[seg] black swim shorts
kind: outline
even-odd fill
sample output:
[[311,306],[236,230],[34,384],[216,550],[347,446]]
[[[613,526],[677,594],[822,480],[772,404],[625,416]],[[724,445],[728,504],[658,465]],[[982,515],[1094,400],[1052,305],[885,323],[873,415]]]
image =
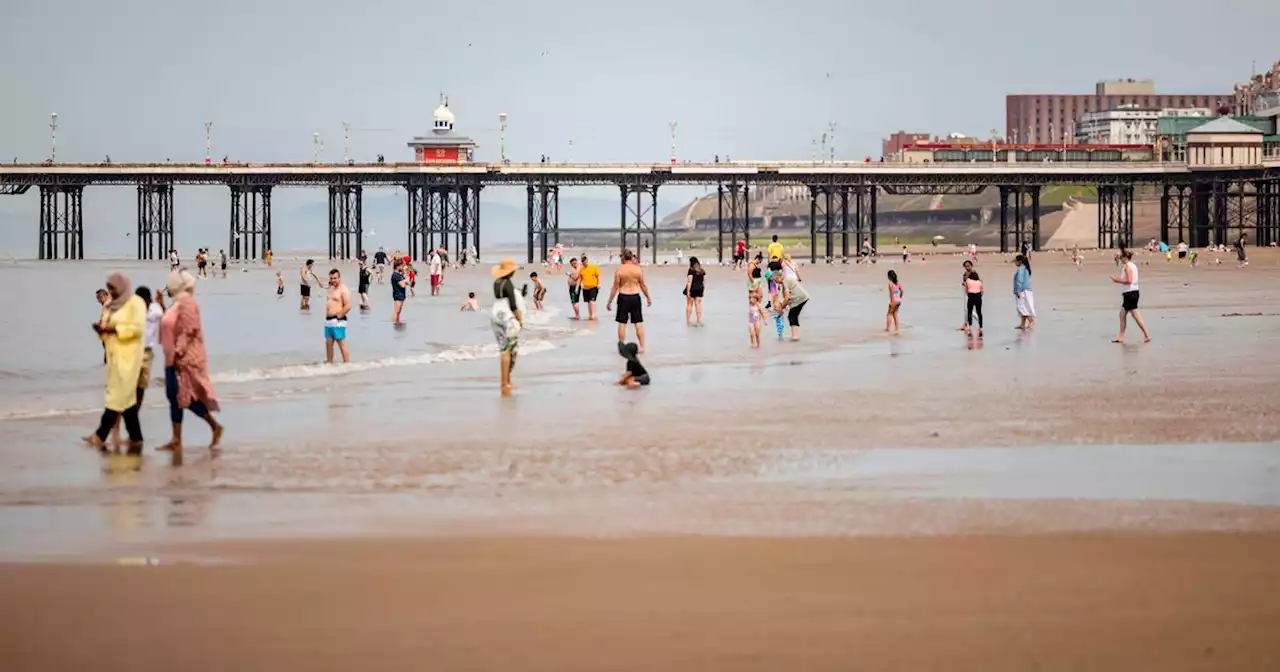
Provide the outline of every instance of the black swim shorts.
[[642,305],[641,295],[637,294],[622,294],[617,297],[617,301],[616,322],[620,324],[643,324]]
[[599,287],[595,287],[591,288],[582,288],[582,302],[593,302],[598,301]]
[[301,284],[300,287],[300,296],[305,297],[309,297],[311,288],[308,284]]
[[1139,290],[1134,290],[1130,291],[1122,292],[1122,306],[1125,311],[1132,311],[1138,309],[1139,301]]

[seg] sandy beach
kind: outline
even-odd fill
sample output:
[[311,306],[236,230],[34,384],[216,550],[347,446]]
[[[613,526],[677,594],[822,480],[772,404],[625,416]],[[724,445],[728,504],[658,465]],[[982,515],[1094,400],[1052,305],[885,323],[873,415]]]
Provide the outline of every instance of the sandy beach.
[[0,609],[9,625],[0,635],[7,666],[19,670],[400,670],[404,669],[533,670],[1033,670],[1265,670],[1280,661],[1280,537],[1273,535],[1173,535],[829,539],[637,538],[616,540],[506,539],[225,544],[186,550],[216,555],[233,566],[125,567],[31,565],[0,567]]
[[[488,292],[485,268],[451,273],[443,297],[410,299],[407,329],[391,329],[386,286],[375,286],[374,310],[351,321],[353,366],[320,366],[319,315],[299,313],[294,293],[275,299],[273,271],[253,266],[198,287],[228,436],[220,455],[202,449],[205,428],[192,424],[186,454],[100,457],[76,445],[101,404],[100,347],[85,335],[92,290],[115,264],[9,265],[0,277],[49,287],[77,309],[51,315],[38,336],[21,328],[0,335],[0,426],[9,438],[0,458],[0,603],[9,623],[0,648],[17,669],[438,669],[1268,669],[1280,663],[1280,576],[1280,403],[1274,382],[1280,370],[1280,253],[1253,249],[1246,270],[1207,254],[1198,270],[1141,254],[1143,310],[1155,340],[1112,345],[1119,299],[1109,252],[1092,252],[1080,271],[1059,254],[1036,254],[1037,330],[1015,332],[1008,257],[984,254],[977,265],[988,287],[986,336],[979,340],[960,334],[959,255],[801,268],[811,295],[801,340],[748,349],[741,276],[721,266],[708,269],[705,328],[684,326],[683,268],[646,267],[656,305],[646,311],[653,387],[635,392],[611,386],[621,368],[611,314],[597,324],[569,321],[562,280],[550,282],[549,309],[534,321],[516,370],[517,395],[502,400],[486,318],[457,312],[466,291]],[[897,269],[907,291],[899,337],[883,333],[886,270]],[[165,406],[158,398],[141,413],[149,448],[166,438]],[[130,262],[135,281],[156,284],[164,271]]]

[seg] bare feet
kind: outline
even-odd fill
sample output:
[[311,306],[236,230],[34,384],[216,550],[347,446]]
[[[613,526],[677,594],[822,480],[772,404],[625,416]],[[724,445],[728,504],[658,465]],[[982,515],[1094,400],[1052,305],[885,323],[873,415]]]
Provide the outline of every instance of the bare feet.
[[106,445],[94,434],[92,434],[81,438],[89,447],[96,448],[100,450],[106,450]]
[[212,436],[209,448],[214,450],[218,447],[225,427],[219,424],[212,429]]
[[132,441],[127,444],[127,454],[131,456],[140,456],[143,452],[143,441]]
[[168,452],[181,451],[182,445],[180,441],[172,440],[156,448],[157,451]]
[[1151,342],[1151,338],[1149,336],[1145,336],[1147,337],[1144,337],[1144,343],[1149,343]]
[[1111,342],[1117,344],[1123,344],[1124,342],[1122,338],[1113,338]]

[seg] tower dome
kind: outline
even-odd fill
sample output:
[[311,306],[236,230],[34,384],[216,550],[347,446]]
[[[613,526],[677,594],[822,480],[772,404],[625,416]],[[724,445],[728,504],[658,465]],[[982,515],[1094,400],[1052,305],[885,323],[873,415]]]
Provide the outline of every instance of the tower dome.
[[455,118],[454,114],[449,110],[447,98],[442,98],[441,104],[433,111],[433,132],[439,134],[443,134],[451,132],[454,126]]

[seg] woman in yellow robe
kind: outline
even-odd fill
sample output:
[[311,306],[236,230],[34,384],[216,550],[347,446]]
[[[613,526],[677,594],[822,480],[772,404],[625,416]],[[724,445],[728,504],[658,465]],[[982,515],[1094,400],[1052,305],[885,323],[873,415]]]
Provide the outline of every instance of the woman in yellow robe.
[[101,320],[93,325],[106,347],[107,361],[107,378],[105,407],[98,430],[84,439],[89,444],[103,450],[109,433],[118,420],[122,419],[129,437],[129,452],[134,455],[141,452],[143,439],[138,417],[137,385],[143,362],[146,306],[142,300],[133,293],[130,281],[118,272],[108,277],[107,286],[110,297]]

